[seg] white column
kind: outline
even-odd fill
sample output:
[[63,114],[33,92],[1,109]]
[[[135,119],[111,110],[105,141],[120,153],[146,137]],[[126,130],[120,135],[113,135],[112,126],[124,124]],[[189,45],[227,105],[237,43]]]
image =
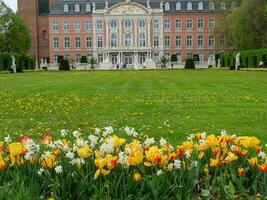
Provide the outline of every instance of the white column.
[[136,19],[134,19],[134,46],[137,47],[138,45],[138,40],[137,42],[138,36],[138,20]]
[[108,19],[105,19],[106,29],[106,48],[109,48],[109,23]]
[[122,47],[122,19],[119,19],[119,31],[118,29],[119,33],[119,37],[118,38],[119,42],[119,46]]
[[148,35],[148,40],[147,44],[150,49],[151,45],[151,19],[150,17],[147,21],[148,25],[148,28],[147,32],[148,30],[147,37]]

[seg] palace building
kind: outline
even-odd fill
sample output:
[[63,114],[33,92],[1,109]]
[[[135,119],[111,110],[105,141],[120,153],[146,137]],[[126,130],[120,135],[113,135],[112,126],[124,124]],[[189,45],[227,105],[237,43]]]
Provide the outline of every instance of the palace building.
[[59,56],[69,57],[74,63],[79,64],[84,56],[88,57],[92,56],[96,57],[99,63],[100,67],[107,69],[115,65],[125,65],[129,67],[139,66],[154,67],[162,55],[168,55],[177,63],[183,63],[185,59],[194,55],[198,54],[200,62],[206,62],[210,59],[214,59],[214,55],[220,51],[215,45],[214,28],[220,12],[227,9],[223,0],[214,2],[210,0],[96,0],[18,0],[19,14],[26,22],[30,27],[32,39],[32,46],[29,54],[37,56],[39,60],[46,58],[53,64],[57,63]]

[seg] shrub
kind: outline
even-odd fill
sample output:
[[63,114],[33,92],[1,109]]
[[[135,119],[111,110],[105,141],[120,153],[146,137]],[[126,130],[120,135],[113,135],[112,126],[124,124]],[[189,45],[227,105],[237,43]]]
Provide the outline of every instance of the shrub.
[[186,69],[195,69],[195,66],[194,59],[186,59],[185,68]]
[[10,54],[5,52],[4,53],[0,53],[0,71],[6,71],[10,70],[12,64],[12,60],[11,55],[13,55],[15,58],[15,62],[17,69],[18,72],[25,70],[31,70],[35,69],[35,64],[36,60],[35,57],[31,56],[22,55],[14,53],[15,54]]
[[70,70],[69,61],[68,59],[64,58],[61,60],[59,67],[59,70],[64,70],[69,71]]

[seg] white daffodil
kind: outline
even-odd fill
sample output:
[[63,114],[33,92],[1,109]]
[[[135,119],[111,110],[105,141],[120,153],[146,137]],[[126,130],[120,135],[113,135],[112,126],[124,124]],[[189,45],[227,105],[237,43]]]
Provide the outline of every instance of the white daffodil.
[[167,143],[167,141],[163,138],[161,136],[160,143],[161,147],[165,146]]
[[157,172],[157,176],[159,176],[164,173],[163,172],[162,170],[158,170]]
[[153,138],[146,138],[146,140],[144,142],[145,145],[148,146],[149,146],[155,143],[155,139]]
[[262,151],[260,151],[258,155],[263,161],[266,157],[266,154]]
[[224,137],[226,134],[227,136],[227,134],[226,130],[222,130],[221,132],[221,136]]
[[61,165],[59,165],[55,167],[55,172],[58,174],[62,174],[63,173],[63,169]]
[[76,138],[80,137],[81,133],[78,131],[74,131],[73,134],[74,137]]
[[61,133],[61,137],[66,137],[68,132],[66,129],[63,129],[59,132]]
[[6,143],[10,143],[12,141],[10,135],[9,135],[5,137],[4,136],[4,140]]
[[42,168],[40,168],[37,172],[37,173],[40,177],[44,172],[45,170]]
[[193,134],[189,134],[191,135],[187,136],[187,140],[190,141],[192,141],[195,137],[195,135]]
[[74,153],[69,151],[66,153],[66,157],[69,159],[73,159],[75,155],[74,154]]
[[93,148],[97,145],[98,141],[98,137],[94,135],[90,135],[88,138],[90,142],[90,146]]
[[173,165],[175,169],[180,169],[181,167],[181,161],[178,159],[174,161]]

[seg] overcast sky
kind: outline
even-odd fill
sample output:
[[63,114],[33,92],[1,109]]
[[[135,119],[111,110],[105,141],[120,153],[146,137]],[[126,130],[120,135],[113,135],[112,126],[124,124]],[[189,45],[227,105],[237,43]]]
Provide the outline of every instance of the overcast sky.
[[17,10],[17,0],[3,0],[15,13]]

